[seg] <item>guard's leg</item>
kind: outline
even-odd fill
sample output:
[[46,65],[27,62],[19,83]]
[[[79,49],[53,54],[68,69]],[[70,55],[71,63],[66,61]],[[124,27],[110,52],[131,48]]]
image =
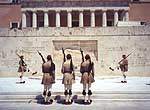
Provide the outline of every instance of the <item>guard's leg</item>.
[[92,93],[91,88],[91,84],[88,84],[88,102],[91,103],[92,102],[91,97]]
[[22,81],[22,75],[20,75],[20,84]]
[[52,84],[51,84],[49,85],[48,86],[48,95],[47,93],[48,98],[48,102],[52,103],[53,101],[51,98],[51,94]]
[[64,84],[64,89],[65,89],[64,93],[65,97],[65,104],[68,100],[68,93],[69,95],[68,90],[68,85],[66,84]]
[[23,73],[25,72],[21,72],[20,77],[20,83],[24,82],[22,81],[23,77]]
[[126,79],[126,75],[124,71],[123,75],[124,79],[124,83],[127,83]]
[[47,85],[44,85],[44,92],[43,90],[44,101],[47,102],[47,94],[46,96],[47,92]]
[[124,73],[122,70],[123,80],[122,82],[125,83],[127,82],[126,79],[125,71]]
[[82,94],[84,97],[84,102],[86,102],[86,84],[83,84],[83,89]]
[[69,96],[68,100],[71,104],[73,102],[72,97],[72,84],[71,84],[69,85],[68,86],[69,92]]

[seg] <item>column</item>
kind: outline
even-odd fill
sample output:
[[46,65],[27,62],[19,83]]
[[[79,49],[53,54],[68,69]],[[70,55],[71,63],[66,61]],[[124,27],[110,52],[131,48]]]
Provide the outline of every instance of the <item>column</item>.
[[83,21],[83,11],[79,11],[79,27],[83,27],[84,26]]
[[67,18],[68,22],[67,20],[68,24],[67,22],[68,26],[68,27],[72,27],[72,17],[71,10],[68,10],[67,13]]
[[45,11],[44,14],[44,27],[49,27],[49,20],[48,11]]
[[118,11],[116,10],[114,10],[114,26],[116,26],[118,22]]
[[37,26],[37,15],[35,11],[33,13],[32,26],[34,28],[38,27]]
[[56,10],[56,27],[60,27],[60,10]]
[[102,19],[102,26],[105,27],[107,26],[107,17],[106,10],[103,10]]
[[129,13],[127,9],[125,12],[125,21],[129,21]]
[[27,26],[26,21],[27,23],[26,18],[26,13],[24,12],[22,12],[22,28],[28,27]]
[[95,27],[95,10],[91,10],[91,27]]

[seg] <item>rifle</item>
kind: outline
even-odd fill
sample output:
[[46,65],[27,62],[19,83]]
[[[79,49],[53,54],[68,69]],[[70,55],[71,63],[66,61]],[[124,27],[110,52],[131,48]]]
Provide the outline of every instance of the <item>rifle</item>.
[[84,62],[84,58],[83,51],[80,47],[80,51],[82,56],[82,62]]
[[[132,53],[129,53],[131,54],[129,54],[124,58],[128,58]],[[125,59],[123,59],[119,61],[118,64],[119,64]]]
[[[84,62],[84,58],[83,51],[80,47],[80,50],[82,58],[82,62]],[[80,71],[83,75],[84,72],[82,68],[80,66]],[[82,64],[82,63],[81,62],[81,64]]]
[[63,60],[64,63],[66,60],[65,56],[65,52],[63,48],[62,47],[62,52],[64,57]]
[[[108,68],[113,71],[117,68],[119,71],[119,67],[117,65],[115,69],[114,69],[111,67]],[[128,58],[132,53],[132,52],[125,57],[126,58]],[[119,64],[125,59],[123,59],[119,61],[118,64]]]
[[40,56],[41,56],[43,63],[45,63],[46,62],[42,54],[38,51],[37,51]]

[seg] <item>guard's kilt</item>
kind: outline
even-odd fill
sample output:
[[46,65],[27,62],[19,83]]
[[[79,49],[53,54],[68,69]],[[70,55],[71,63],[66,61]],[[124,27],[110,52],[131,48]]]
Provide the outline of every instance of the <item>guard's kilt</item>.
[[92,75],[93,74],[89,74],[88,76],[88,72],[84,72],[81,78],[80,84],[81,83],[86,84],[90,84],[96,81],[94,79]]
[[121,71],[125,72],[128,71],[128,65],[120,65],[120,67]]
[[63,77],[62,84],[66,84],[65,85],[69,84],[69,85],[73,83],[73,75],[70,73],[64,73]]
[[18,71],[19,72],[26,72],[27,69],[26,66],[19,66]]
[[47,85],[55,83],[53,77],[49,74],[51,73],[43,73],[43,76],[41,84]]

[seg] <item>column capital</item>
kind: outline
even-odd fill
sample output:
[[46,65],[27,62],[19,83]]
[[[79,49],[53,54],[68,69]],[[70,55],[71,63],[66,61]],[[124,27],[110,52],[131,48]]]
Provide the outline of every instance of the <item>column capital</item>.
[[61,10],[60,9],[56,9],[55,11],[56,13],[60,13]]
[[90,12],[95,12],[95,9],[91,9]]
[[34,10],[31,12],[36,13],[37,13],[37,10]]
[[125,10],[123,11],[128,12],[130,10]]
[[48,13],[50,11],[48,10],[43,10],[44,13]]
[[102,12],[107,12],[107,9],[103,9]]
[[42,9],[43,12],[48,12],[50,10],[48,9]]
[[83,12],[85,10],[81,9],[80,8],[79,12]]
[[20,12],[25,13],[26,13],[26,10],[23,10]]
[[120,10],[115,9],[112,11],[117,12]]
[[103,9],[102,12],[107,12],[107,9]]
[[71,14],[72,10],[68,9],[67,12],[69,13],[70,12]]

